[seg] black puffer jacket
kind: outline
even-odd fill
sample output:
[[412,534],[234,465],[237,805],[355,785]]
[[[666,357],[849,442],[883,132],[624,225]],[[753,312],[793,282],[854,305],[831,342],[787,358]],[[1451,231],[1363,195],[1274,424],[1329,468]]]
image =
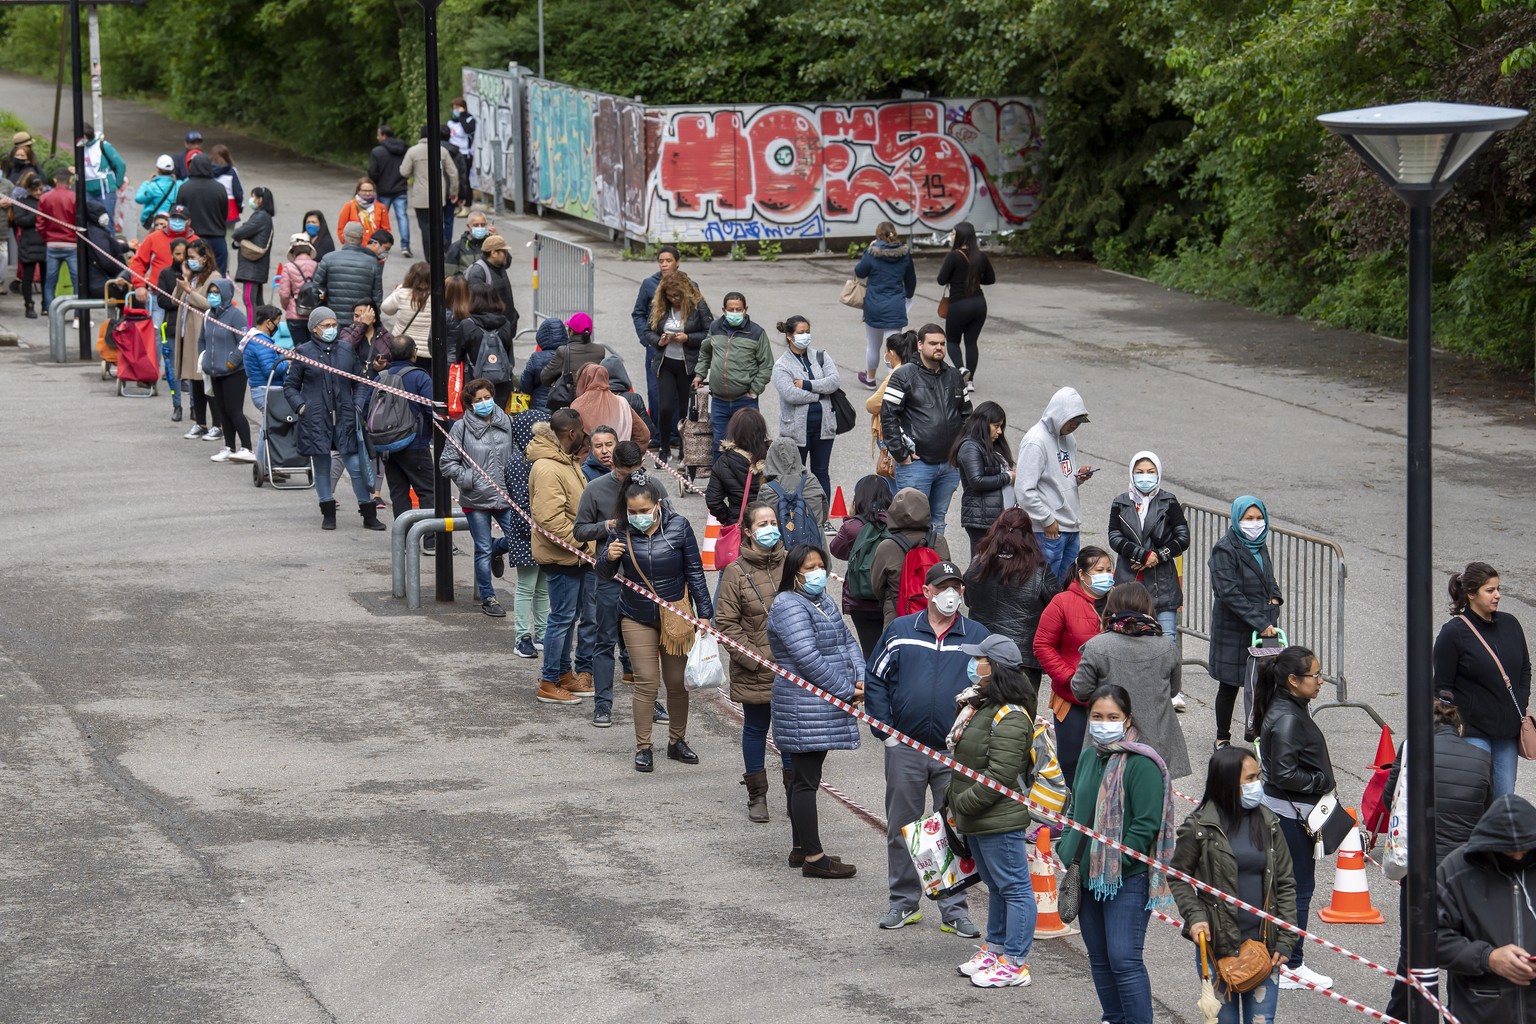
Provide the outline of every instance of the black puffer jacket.
[[1280,606],[1269,602],[1282,596],[1273,571],[1273,560],[1266,544],[1262,552],[1263,567],[1229,529],[1214,545],[1208,562],[1213,604],[1210,629],[1209,672],[1222,685],[1241,686],[1253,634],[1279,622]]
[[[1492,801],[1491,757],[1488,752],[1469,743],[1451,725],[1439,725],[1434,732],[1435,761],[1434,768],[1436,862],[1437,866],[1456,847],[1467,841]],[[1395,793],[1402,761],[1402,746],[1390,771],[1384,793],[1389,797]]]
[[[271,251],[274,240],[275,226],[271,217],[263,208],[252,210],[245,222],[233,231],[231,238],[236,243],[232,253],[238,260],[233,277],[235,281],[261,284],[271,279]],[[240,252],[238,243],[246,239],[257,247],[266,250],[260,259],[253,261],[249,260]]]
[[[1111,503],[1108,531],[1108,544],[1118,557],[1114,577],[1116,583],[1139,581],[1151,593],[1157,612],[1174,611],[1183,606],[1183,594],[1175,559],[1186,551],[1190,541],[1188,525],[1180,503],[1173,494],[1162,490],[1152,500],[1143,524],[1127,491],[1120,494]],[[1150,551],[1157,551],[1159,564],[1151,569],[1133,569],[1132,562],[1141,563]]]
[[13,191],[14,204],[10,213],[12,221],[19,234],[18,262],[38,263],[46,261],[46,244],[37,228],[37,217],[38,201],[19,188]]
[[[600,578],[611,579],[621,576],[643,586],[649,585],[659,597],[676,604],[686,592],[692,599],[693,614],[699,619],[713,619],[714,607],[702,567],[700,552],[689,520],[658,505],[661,522],[653,534],[645,535],[624,524],[626,550],[618,561],[608,560],[608,545],[600,544],[595,571]],[[626,588],[621,595],[620,611],[622,616],[636,622],[654,624],[659,621],[659,607],[647,598]]]
[[497,334],[514,366],[513,347],[514,330],[511,322],[501,313],[477,313],[455,325],[450,334],[449,361],[466,361],[472,369],[478,361],[482,333],[491,330]]
[[1307,702],[1297,699],[1288,692],[1277,693],[1265,716],[1260,736],[1260,748],[1265,794],[1282,801],[1293,801],[1297,804],[1313,804],[1336,787],[1325,736],[1307,710]]
[[223,185],[215,179],[212,161],[205,155],[200,154],[191,158],[187,166],[187,177],[178,191],[176,202],[186,207],[192,232],[201,238],[223,238],[226,230],[229,210],[229,197]]
[[[705,494],[706,505],[710,514],[724,525],[736,524],[743,507],[743,501],[748,481],[749,457],[730,441],[721,443],[720,452],[713,466]],[[755,491],[763,481],[763,463],[757,462],[753,468],[752,485]]]
[[[707,304],[701,300],[683,325],[682,330],[687,336],[687,340],[683,347],[683,353],[686,372],[691,375],[694,371],[698,356],[705,338],[714,319]],[[647,327],[641,340],[648,348],[655,348],[660,337],[659,329]],[[669,345],[659,351],[656,357],[659,362],[673,346]]]
[[344,326],[352,322],[356,304],[371,304],[377,309],[383,302],[382,267],[374,253],[358,244],[349,243],[321,258],[312,280],[322,289],[326,305],[333,310],[339,323]]
[[881,427],[884,440],[894,459],[899,463],[914,455],[923,461],[935,464],[944,464],[970,410],[970,403],[964,393],[964,382],[958,369],[945,364],[937,369],[928,369],[919,358],[896,369],[888,379],[881,409]]
[[[367,385],[310,366],[298,359],[289,362],[283,394],[293,410],[301,409],[298,447],[301,455],[324,456],[334,450],[344,455],[355,453],[359,445],[357,410],[366,403]],[[361,376],[365,371],[351,347],[338,341],[327,344],[316,339],[298,347],[297,353],[351,374]]]
[[992,632],[1004,635],[1017,643],[1025,666],[1039,671],[1040,665],[1033,653],[1033,640],[1041,616],[1053,597],[1060,591],[1060,584],[1049,566],[1041,565],[1022,585],[1001,583],[996,572],[982,572],[980,563],[973,561],[964,577],[964,593],[970,617],[988,627]]
[[[1490,953],[1503,945],[1514,944],[1529,950],[1536,941],[1536,895],[1536,855],[1536,808],[1515,793],[1499,797],[1478,823],[1470,840],[1449,854],[1437,870],[1439,892],[1437,946],[1438,965],[1449,972],[1448,1007],[1460,1020],[1506,1024],[1536,1024],[1536,988],[1517,986],[1489,970]],[[1518,863],[1500,860],[1498,854],[1525,850],[1527,856]]]
[[986,529],[991,527],[1003,510],[1003,491],[1012,481],[1012,465],[996,448],[989,449],[975,439],[969,437],[961,443],[955,457],[962,481],[961,523],[964,528]]

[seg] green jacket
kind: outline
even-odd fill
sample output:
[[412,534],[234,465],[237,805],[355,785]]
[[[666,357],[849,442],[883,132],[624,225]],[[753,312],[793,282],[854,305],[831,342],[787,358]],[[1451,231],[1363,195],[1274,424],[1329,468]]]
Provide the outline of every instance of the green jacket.
[[[1217,808],[1204,804],[1189,815],[1178,829],[1173,866],[1230,895],[1240,894],[1236,860]],[[1185,922],[1183,932],[1187,939],[1191,925],[1205,921],[1211,928],[1211,954],[1217,958],[1237,955],[1242,939],[1236,908],[1170,876],[1170,888]],[[1296,892],[1292,858],[1279,827],[1277,816],[1262,806],[1254,812],[1262,815],[1266,857],[1264,884],[1267,912],[1292,923],[1296,921]],[[1271,954],[1289,955],[1297,936],[1265,922],[1261,936]]]
[[[953,755],[958,762],[1010,788],[1018,789],[1018,776],[1027,770],[1033,738],[1033,719],[1026,711],[1015,710],[994,721],[1001,705],[990,700],[979,708],[958,740]],[[1022,832],[1031,826],[1031,819],[1026,806],[960,774],[952,773],[946,804],[953,811],[957,829],[962,835],[985,835]]]
[[762,329],[749,318],[739,327],[731,328],[721,316],[714,321],[702,343],[694,372],[695,377],[705,382],[712,397],[732,401],[751,395],[761,396],[769,386],[775,358],[770,342]]
[[[1127,847],[1149,856],[1153,856],[1162,824],[1164,779],[1161,770],[1150,758],[1134,753],[1126,766],[1124,788],[1126,806],[1121,842]],[[1109,756],[1091,745],[1084,750],[1076,768],[1070,819],[1091,828],[1095,823],[1098,794]],[[1081,848],[1080,873],[1085,886],[1090,880],[1090,851],[1083,846],[1087,838],[1073,829],[1063,834],[1056,852],[1063,864],[1070,865]],[[1144,862],[1122,855],[1122,878],[1145,873],[1148,869]]]

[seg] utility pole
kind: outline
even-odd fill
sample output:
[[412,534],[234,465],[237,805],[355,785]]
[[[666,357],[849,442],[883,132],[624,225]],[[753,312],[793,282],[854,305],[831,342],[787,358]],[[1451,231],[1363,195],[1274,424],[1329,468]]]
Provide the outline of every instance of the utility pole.
[[[437,12],[442,0],[418,0],[424,10],[424,27],[426,90],[427,165],[429,206],[427,252],[430,269],[432,374],[435,418],[440,423],[447,423],[448,368],[444,289],[444,268],[445,260],[441,130],[437,25]],[[450,602],[454,600],[453,565],[453,534],[449,532],[438,536],[434,558],[436,600]],[[439,469],[445,440],[441,432],[433,431],[434,515],[444,520],[451,519],[451,498],[449,485]]]
[[[76,268],[72,282],[76,297],[88,298],[83,284],[87,277],[88,250],[85,239],[85,228],[87,221],[85,182],[84,87],[81,52],[82,40],[80,0],[70,0],[71,54],[72,63],[74,160],[77,239],[76,244]],[[81,361],[89,361],[93,358],[91,335],[91,320],[88,311],[82,310],[77,317],[79,352]]]
[[98,135],[105,135],[103,113],[100,39],[98,6],[93,4],[89,6],[88,19],[88,30],[91,88],[92,98],[92,123]]

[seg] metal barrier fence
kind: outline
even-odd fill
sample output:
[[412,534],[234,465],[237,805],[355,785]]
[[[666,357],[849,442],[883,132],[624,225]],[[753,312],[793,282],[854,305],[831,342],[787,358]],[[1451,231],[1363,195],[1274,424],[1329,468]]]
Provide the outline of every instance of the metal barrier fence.
[[[1279,625],[1290,642],[1311,648],[1317,656],[1324,680],[1335,687],[1335,700],[1314,702],[1313,712],[1334,708],[1359,708],[1382,726],[1386,723],[1370,704],[1349,700],[1344,658],[1344,602],[1347,571],[1342,548],[1332,541],[1271,526],[1267,542],[1283,601]],[[1190,545],[1183,559],[1184,604],[1180,614],[1180,633],[1209,641],[1214,594],[1211,585],[1207,560],[1212,547],[1231,529],[1230,513],[1183,502],[1183,508],[1190,532]],[[1207,661],[1185,658],[1183,664],[1209,668]]]
[[532,284],[534,324],[538,325],[545,318],[554,317],[563,321],[576,312],[593,313],[595,298],[595,267],[592,250],[586,246],[544,234],[535,234],[528,244],[533,250]]

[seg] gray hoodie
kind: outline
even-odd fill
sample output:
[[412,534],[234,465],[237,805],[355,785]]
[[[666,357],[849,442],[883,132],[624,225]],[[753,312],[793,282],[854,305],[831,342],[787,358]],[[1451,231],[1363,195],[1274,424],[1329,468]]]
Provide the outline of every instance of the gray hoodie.
[[[779,498],[768,484],[776,483],[789,495],[803,484],[802,495],[806,500],[812,514],[818,523],[826,523],[827,496],[818,479],[804,470],[796,443],[791,438],[779,437],[770,444],[762,474],[763,483],[756,500],[778,507]],[[796,542],[824,543],[821,537],[809,538],[786,538],[786,547]]]
[[1063,532],[1080,532],[1082,520],[1077,483],[1077,447],[1075,433],[1061,437],[1060,429],[1071,420],[1087,414],[1086,406],[1076,389],[1064,386],[1051,397],[1040,420],[1025,435],[1020,443],[1013,503],[1029,514],[1035,533],[1041,533],[1054,521]]
[[209,321],[205,326],[200,337],[200,344],[206,351],[205,366],[210,377],[221,377],[243,371],[243,350],[242,341],[248,330],[247,316],[234,303],[234,283],[227,278],[214,279],[212,291],[219,293],[221,300],[220,309],[208,311]]

